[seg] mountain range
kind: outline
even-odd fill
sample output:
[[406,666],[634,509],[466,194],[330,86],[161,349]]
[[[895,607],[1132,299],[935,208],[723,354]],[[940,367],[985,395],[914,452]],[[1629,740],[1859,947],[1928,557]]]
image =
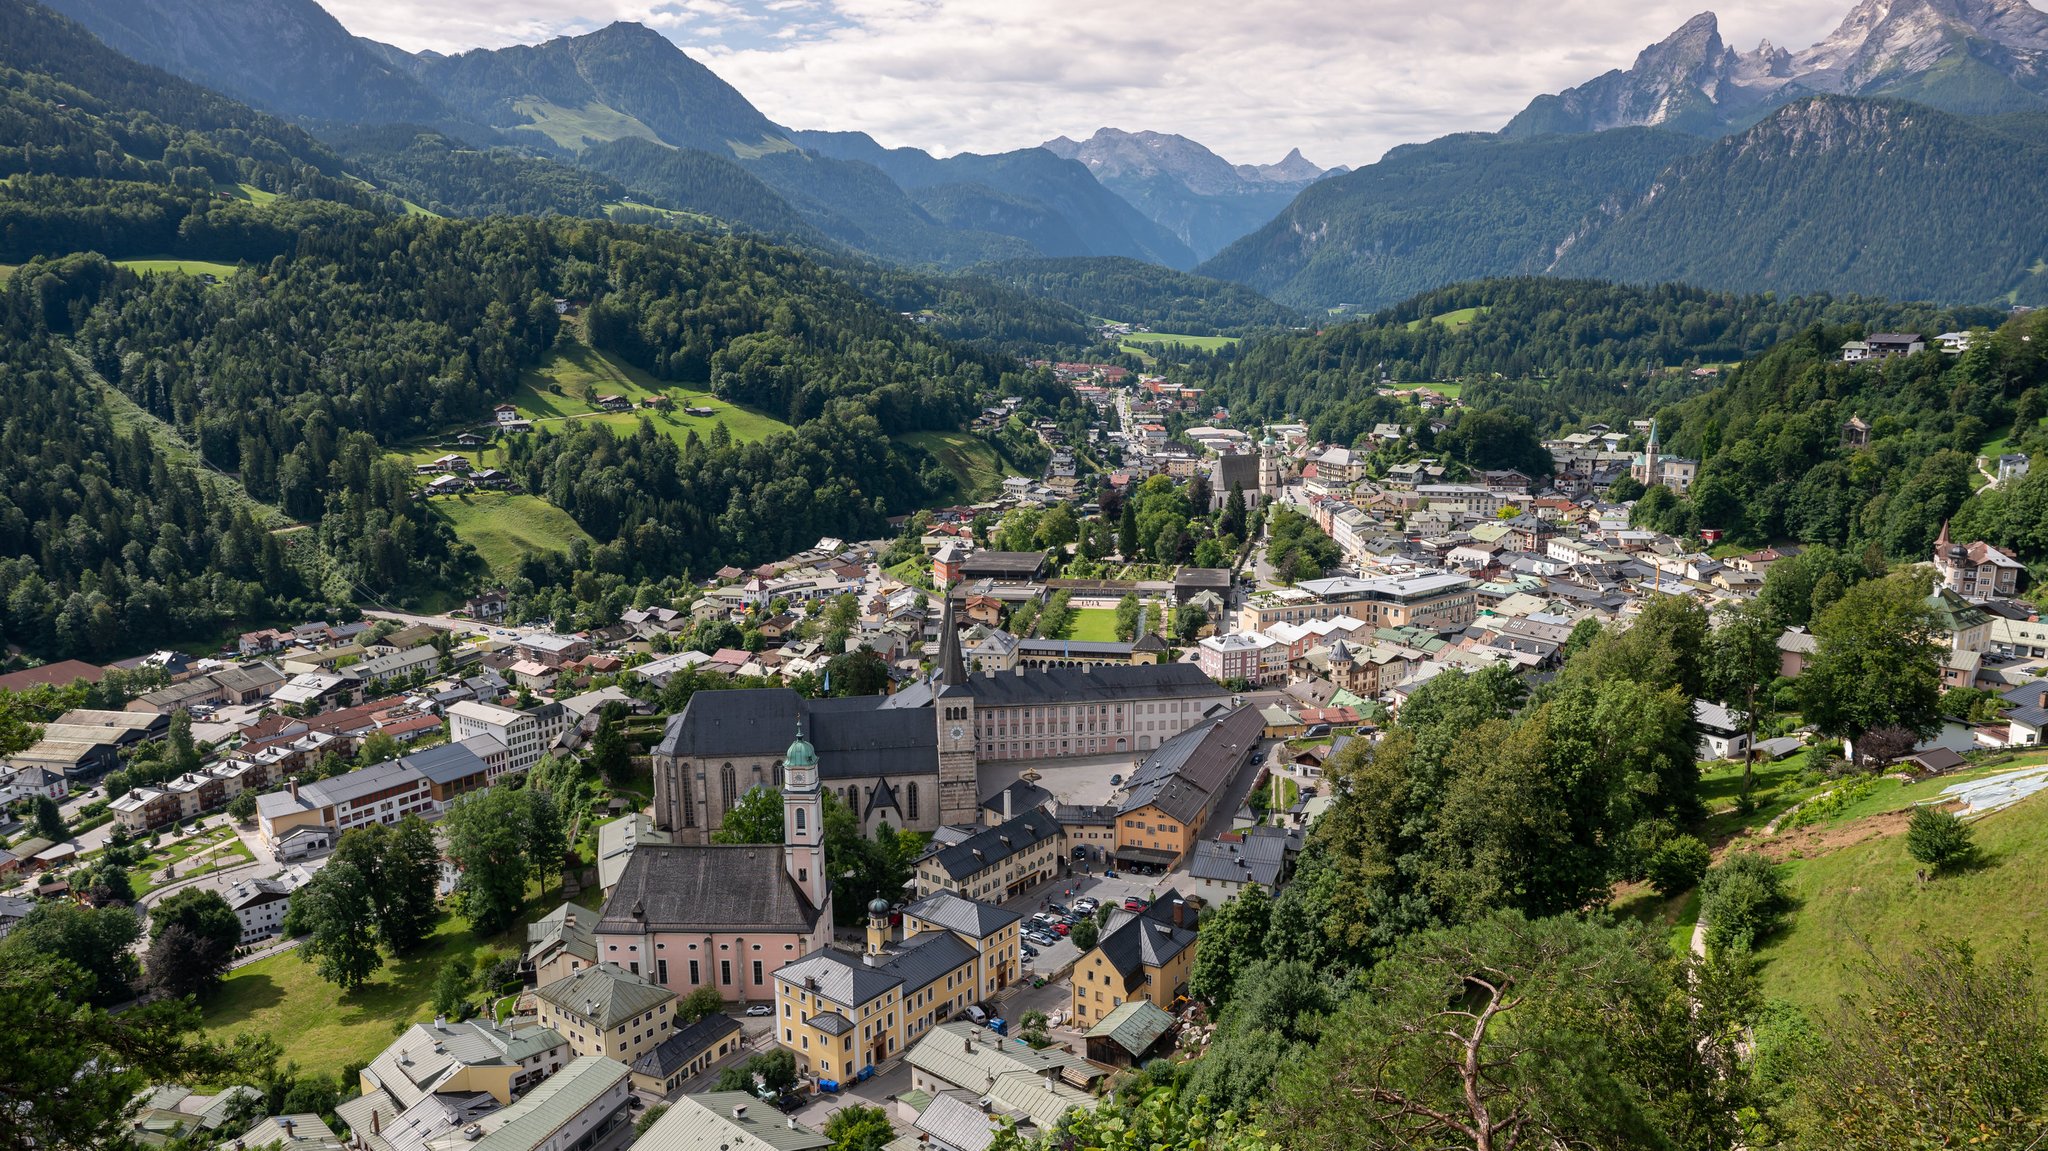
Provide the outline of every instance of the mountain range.
[[2021,0],[1863,0],[1830,36],[1798,54],[1765,44],[1745,56],[1726,48],[1710,12],[1640,54],[1632,67],[1534,101],[1497,134],[1467,134],[1391,150],[1379,163],[1314,184],[1271,221],[1208,259],[1197,271],[1247,284],[1292,306],[1376,308],[1465,277],[1519,274],[1596,275],[1643,282],[1677,280],[1742,291],[1845,291],[1947,301],[2048,302],[2048,205],[2027,190],[2041,186],[2048,114],[2048,16]]
[[[657,217],[680,226],[738,226],[817,248],[840,248],[902,265],[950,269],[1048,259],[1132,259],[1246,285],[1290,309],[1375,308],[1460,279],[1519,274],[1594,275],[1641,281],[1685,279],[1718,289],[1857,292],[1969,302],[2048,302],[2048,207],[2025,191],[2042,186],[2048,121],[2048,16],[2023,0],[1861,0],[1831,35],[1804,50],[1729,48],[1712,13],[1702,13],[1621,69],[1532,102],[1497,133],[1466,133],[1397,148],[1359,170],[1322,169],[1293,151],[1275,165],[1233,165],[1185,136],[1111,129],[1007,152],[939,157],[856,133],[795,130],[765,117],[743,94],[652,29],[629,23],[531,45],[447,55],[409,52],[351,35],[313,0],[247,0],[230,10],[209,0],[49,0],[120,51],[299,123],[361,170],[455,215],[512,210]],[[1127,283],[1127,267],[1021,276],[1038,291]]]
[[126,54],[324,132],[391,124],[422,125],[475,146],[509,145],[620,178],[638,194],[725,218],[732,199],[698,200],[697,188],[753,186],[752,205],[736,223],[802,220],[794,239],[827,240],[900,263],[944,266],[1033,257],[1118,256],[1183,268],[1268,218],[1321,170],[1295,155],[1277,165],[1246,169],[1245,184],[1261,189],[1222,221],[1189,227],[1198,193],[1164,186],[1158,207],[1120,195],[1083,165],[1048,148],[937,157],[915,149],[885,148],[864,134],[797,131],[771,122],[739,92],[659,33],[631,22],[537,44],[454,54],[412,53],[351,35],[313,0],[253,0],[230,9],[204,0],[51,0],[53,5]]
[[1341,167],[1325,171],[1304,158],[1298,148],[1272,165],[1233,165],[1200,144],[1183,136],[1146,131],[1132,133],[1104,126],[1084,142],[1061,136],[1040,145],[1046,152],[1083,163],[1096,179],[1165,227],[1203,259],[1275,217],[1302,190],[1322,177],[1348,170]]
[[1752,123],[1777,105],[1821,94],[1898,98],[1970,115],[2048,109],[2048,16],[2023,0],[1861,0],[1831,35],[1797,54],[1766,42],[1744,55],[1724,44],[1713,12],[1697,15],[1664,40],[1643,50],[1630,69],[1612,71],[1560,94],[1540,96],[1503,128],[1503,134],[1525,136],[1553,132],[1597,131],[1626,126],[1659,126],[1710,135]]

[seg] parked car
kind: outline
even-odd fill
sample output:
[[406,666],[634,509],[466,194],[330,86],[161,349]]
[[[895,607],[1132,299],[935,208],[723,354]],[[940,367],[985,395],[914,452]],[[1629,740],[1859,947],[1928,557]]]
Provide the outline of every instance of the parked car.
[[1059,937],[1044,929],[1038,929],[1025,934],[1025,938],[1042,946],[1055,946],[1059,941]]
[[1019,946],[1021,954],[1024,958],[1035,958],[1040,954],[1037,949],[1027,944]]
[[773,1009],[771,1005],[763,1003],[748,1005],[744,1014],[749,1017],[764,1017],[772,1015]]
[[1073,906],[1073,910],[1080,915],[1092,915],[1100,906],[1100,902],[1092,897],[1084,897],[1077,900]]
[[1250,759],[1250,763],[1255,766],[1262,764],[1265,756],[1264,751],[1255,751]]
[[1071,913],[1070,909],[1064,904],[1055,902],[1048,905],[1048,911],[1056,918],[1068,917]]
[[1144,901],[1135,897],[1129,897],[1124,900],[1123,905],[1124,909],[1130,911],[1142,911],[1146,909],[1147,905]]
[[1312,739],[1325,737],[1331,734],[1331,725],[1318,723],[1306,729],[1305,736]]
[[969,1005],[964,1008],[962,1012],[968,1019],[977,1024],[987,1023],[988,1016],[979,1006]]
[[1062,937],[1069,935],[1071,930],[1071,925],[1063,920],[1054,924],[1052,930]]

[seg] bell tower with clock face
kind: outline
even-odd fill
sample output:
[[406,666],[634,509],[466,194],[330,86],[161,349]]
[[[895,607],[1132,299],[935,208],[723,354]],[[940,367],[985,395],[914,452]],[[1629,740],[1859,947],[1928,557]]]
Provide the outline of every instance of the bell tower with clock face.
[[825,866],[822,817],[823,813],[817,756],[814,748],[804,737],[799,717],[797,734],[784,756],[784,831],[783,842],[786,871],[812,905],[824,911],[824,922],[830,923],[830,888]]
[[977,822],[979,803],[973,700],[962,656],[953,611],[953,598],[947,588],[940,625],[939,654],[932,704],[937,725],[940,820],[945,824]]
[[966,686],[947,688],[933,703],[938,724],[938,762],[941,822],[951,824],[977,822],[979,804],[973,697]]

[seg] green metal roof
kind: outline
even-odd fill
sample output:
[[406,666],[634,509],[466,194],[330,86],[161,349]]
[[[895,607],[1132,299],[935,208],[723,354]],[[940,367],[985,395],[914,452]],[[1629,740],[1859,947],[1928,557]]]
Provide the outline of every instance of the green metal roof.
[[1086,1033],[1088,1039],[1105,1038],[1113,1040],[1135,1057],[1141,1057],[1175,1022],[1173,1016],[1148,1000],[1133,998],[1112,1011]]
[[537,997],[588,1021],[600,1031],[606,1031],[675,998],[674,993],[654,985],[614,964],[606,963],[573,973],[535,991]]
[[511,1105],[481,1121],[490,1131],[472,1146],[478,1151],[527,1151],[547,1145],[556,1133],[626,1079],[629,1069],[623,1064],[603,1056],[586,1056],[575,1059]]

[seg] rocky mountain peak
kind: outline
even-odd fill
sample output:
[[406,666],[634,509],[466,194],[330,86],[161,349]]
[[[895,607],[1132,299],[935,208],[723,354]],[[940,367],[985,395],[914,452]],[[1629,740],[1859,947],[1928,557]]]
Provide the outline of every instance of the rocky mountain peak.
[[1739,55],[1723,45],[1713,13],[1699,13],[1666,39],[1645,49],[1627,71],[1617,70],[1554,96],[1538,98],[1503,131],[1519,136],[1549,131],[1597,131],[1621,126],[1666,125],[1710,135],[1750,121],[1772,107],[1808,94],[1889,95],[1966,113],[2048,108],[2048,15],[2025,0],[1859,0],[1829,37],[1796,54],[1765,41],[1751,54]]

